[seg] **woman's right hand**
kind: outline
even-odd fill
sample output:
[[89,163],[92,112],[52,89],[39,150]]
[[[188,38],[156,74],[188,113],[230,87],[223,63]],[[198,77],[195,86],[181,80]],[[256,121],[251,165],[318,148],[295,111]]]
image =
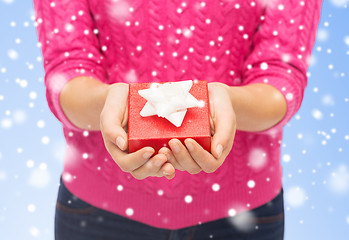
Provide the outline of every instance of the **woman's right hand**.
[[106,100],[100,116],[100,127],[106,148],[113,159],[122,171],[131,173],[133,177],[139,180],[144,179],[150,176],[161,177],[165,176],[166,178],[171,179],[175,176],[175,170],[172,164],[167,161],[166,155],[160,153],[153,156],[155,150],[151,147],[145,147],[133,153],[128,153],[127,127],[128,119],[128,102],[129,86],[125,83],[114,83],[116,84],[109,85],[108,88]]

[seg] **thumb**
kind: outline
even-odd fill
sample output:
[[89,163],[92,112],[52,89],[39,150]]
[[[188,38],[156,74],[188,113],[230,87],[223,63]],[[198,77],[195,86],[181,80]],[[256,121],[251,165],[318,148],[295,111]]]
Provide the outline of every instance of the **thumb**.
[[216,159],[219,159],[223,154],[225,150],[229,150],[230,151],[233,144],[233,142],[235,135],[236,128],[235,121],[235,116],[226,112],[223,114],[216,115],[214,122],[215,132],[212,138],[211,148],[211,152]]
[[211,151],[212,155],[217,159],[226,154],[226,150],[230,151],[232,146],[235,135],[236,127],[236,118],[231,104],[229,98],[219,97],[212,97],[210,100],[210,115],[212,119],[212,123],[214,131],[213,138],[212,136]]
[[127,98],[128,100],[128,88],[116,86],[115,88],[110,91],[108,95],[103,109],[101,113],[101,125],[100,123],[102,133],[104,136],[106,138],[114,144],[121,150],[123,151],[127,150],[128,143],[127,134],[125,129],[127,125],[128,115]]
[[125,130],[122,126],[122,119],[118,119],[120,118],[114,113],[113,115],[113,111],[103,110],[102,114],[101,115],[101,121],[100,126],[103,137],[110,142],[117,146],[120,150],[124,151],[126,150],[128,145],[127,134]]
[[123,151],[127,150],[128,146],[128,140],[127,135],[124,129],[120,127],[118,127],[115,129],[115,133],[114,135],[115,139],[115,143],[118,147],[119,149]]

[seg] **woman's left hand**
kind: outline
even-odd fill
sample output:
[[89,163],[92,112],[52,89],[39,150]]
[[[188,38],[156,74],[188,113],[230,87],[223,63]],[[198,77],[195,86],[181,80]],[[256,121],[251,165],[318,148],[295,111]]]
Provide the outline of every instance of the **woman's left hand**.
[[189,138],[184,140],[185,146],[177,139],[172,139],[168,142],[171,149],[165,147],[161,148],[159,152],[167,155],[168,160],[176,169],[189,172],[191,174],[197,174],[202,170],[207,173],[211,173],[215,171],[220,167],[231,150],[233,145],[236,129],[236,117],[228,90],[229,86],[216,82],[208,84],[211,134],[213,135],[211,139],[211,153],[205,150],[194,140]]

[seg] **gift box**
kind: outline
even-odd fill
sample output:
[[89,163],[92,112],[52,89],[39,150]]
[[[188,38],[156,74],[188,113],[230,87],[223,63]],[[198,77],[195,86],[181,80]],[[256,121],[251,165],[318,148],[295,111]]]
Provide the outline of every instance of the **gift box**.
[[208,86],[206,81],[193,80],[181,81],[183,82],[151,83],[133,83],[129,84],[128,121],[128,135],[129,153],[134,152],[144,147],[149,146],[154,148],[156,153],[163,147],[169,147],[168,142],[175,137],[183,143],[186,138],[191,138],[198,142],[204,149],[210,152],[211,144],[211,136],[209,114]]

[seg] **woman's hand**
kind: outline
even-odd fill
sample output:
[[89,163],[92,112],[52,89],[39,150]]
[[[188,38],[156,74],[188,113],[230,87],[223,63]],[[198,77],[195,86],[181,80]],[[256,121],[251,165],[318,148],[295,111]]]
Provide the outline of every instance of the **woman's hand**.
[[202,170],[207,173],[211,173],[217,170],[222,164],[232,148],[236,130],[236,117],[228,90],[229,86],[221,83],[208,83],[209,95],[209,100],[211,133],[213,136],[211,140],[211,153],[205,150],[194,140],[189,138],[184,141],[186,145],[184,145],[177,139],[170,139],[169,144],[171,150],[165,147],[160,149],[159,153],[162,153],[168,156],[169,160],[176,169],[184,171],[187,171],[192,174],[197,174]]
[[122,83],[115,83],[117,84],[110,85],[104,106],[100,116],[100,127],[106,148],[114,160],[121,169],[122,171],[131,173],[133,177],[139,180],[152,176],[160,177],[164,176],[169,179],[172,179],[175,175],[175,170],[171,163],[167,162],[167,159],[165,155],[161,153],[151,157],[154,153],[154,149],[150,147],[145,147],[133,153],[128,153],[127,131],[128,113],[128,97],[129,89],[128,84]]

